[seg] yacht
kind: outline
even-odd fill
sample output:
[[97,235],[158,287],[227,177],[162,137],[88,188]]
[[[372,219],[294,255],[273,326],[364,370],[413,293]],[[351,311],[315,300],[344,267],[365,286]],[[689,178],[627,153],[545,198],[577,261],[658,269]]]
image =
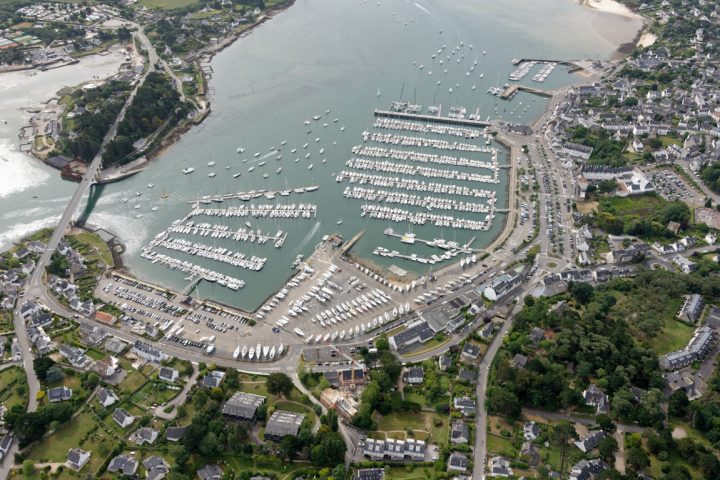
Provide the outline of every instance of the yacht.
[[237,153],[244,153],[245,149],[241,147],[239,147],[236,149]]
[[241,347],[239,346],[237,346],[233,353],[233,359],[237,359],[240,354],[241,350]]
[[213,161],[209,161],[207,165],[210,167],[213,167],[215,164],[215,162]]
[[239,173],[235,173],[233,176],[233,178],[237,178],[242,175],[240,174],[242,173],[237,172]]
[[311,170],[313,168],[313,164],[311,164],[308,166],[308,170]]
[[282,171],[282,167],[278,167],[276,170],[276,174],[280,174]]
[[343,222],[342,218],[341,220],[340,218],[336,223],[338,224],[336,225],[341,225]]
[[147,188],[150,189],[154,187],[156,185],[152,183],[148,183],[150,184],[147,184]]
[[208,177],[213,178],[217,175],[213,172],[209,172],[211,173],[208,173]]

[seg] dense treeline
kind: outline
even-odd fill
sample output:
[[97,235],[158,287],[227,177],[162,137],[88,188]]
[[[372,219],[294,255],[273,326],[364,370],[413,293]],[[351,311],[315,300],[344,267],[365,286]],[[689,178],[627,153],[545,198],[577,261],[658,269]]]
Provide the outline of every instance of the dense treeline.
[[607,165],[615,167],[625,166],[626,161],[623,155],[624,144],[611,139],[610,132],[604,129],[595,129],[591,130],[585,127],[578,126],[567,130],[571,140],[570,141],[592,147],[593,151],[588,163],[598,165]]
[[[666,228],[669,222],[673,221],[678,223],[685,229],[691,220],[691,213],[689,207],[683,201],[664,202],[656,208],[649,211],[630,212],[618,211],[613,207],[613,198],[599,201],[599,207],[594,219],[596,226],[609,234],[618,235],[632,235],[644,238],[673,238],[674,234]],[[647,197],[655,197],[655,194],[648,194]]]
[[7,427],[14,432],[15,436],[19,439],[20,448],[42,438],[49,428],[53,428],[62,423],[71,419],[76,407],[75,400],[65,402],[48,404],[35,412],[25,412],[24,406],[18,405],[13,406],[6,414],[4,419]]
[[157,72],[150,72],[147,77],[144,84],[139,88],[135,97],[126,112],[125,116],[118,129],[117,135],[108,145],[103,157],[104,161],[110,164],[118,162],[123,163],[124,158],[134,151],[133,143],[153,133],[170,120],[178,120],[187,114],[189,107],[180,101],[180,97],[173,83],[164,74]]
[[64,132],[56,148],[57,152],[88,162],[97,154],[104,137],[119,113],[131,87],[126,82],[112,81],[93,89],[76,91],[72,96],[73,105],[82,112],[72,119],[72,132]]
[[386,338],[382,337],[377,340],[378,353],[371,353],[364,349],[362,351],[367,365],[378,364],[382,367],[372,370],[371,379],[362,394],[358,412],[352,420],[353,425],[363,429],[370,430],[378,428],[372,417],[375,410],[383,415],[396,411],[419,411],[421,406],[416,403],[403,400],[399,391],[395,388],[402,370],[402,365],[394,354],[390,351],[388,342]]

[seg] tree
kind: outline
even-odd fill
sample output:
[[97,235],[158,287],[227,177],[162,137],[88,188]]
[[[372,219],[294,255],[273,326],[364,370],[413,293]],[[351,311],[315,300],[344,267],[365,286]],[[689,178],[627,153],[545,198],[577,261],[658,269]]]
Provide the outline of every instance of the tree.
[[40,380],[46,380],[46,375],[49,369],[57,363],[49,357],[44,356],[33,359],[33,365],[34,369]]
[[686,417],[688,407],[690,403],[686,393],[683,389],[678,389],[669,396],[668,403],[668,412],[670,416],[677,417]]
[[599,427],[603,430],[607,432],[613,432],[616,428],[609,415],[605,414],[601,414],[596,417],[596,422]]
[[346,451],[346,445],[341,435],[337,432],[328,431],[318,436],[318,441],[315,446],[311,449],[311,460],[313,464],[318,467],[333,467],[339,464],[343,463]]
[[626,457],[626,466],[631,470],[635,472],[639,472],[650,465],[650,461],[648,457],[641,447],[632,447],[627,450]]
[[578,435],[574,425],[572,423],[565,421],[559,421],[550,431],[549,439],[555,446],[564,446],[572,439],[577,439]]
[[606,435],[601,441],[598,447],[599,452],[602,459],[608,463],[612,463],[619,448],[618,443],[614,437]]
[[131,34],[129,30],[125,27],[120,27],[117,31],[117,36],[119,40],[123,42],[127,41],[131,38]]
[[290,378],[286,374],[279,372],[269,374],[266,384],[267,391],[272,394],[277,395],[282,395],[286,397],[289,397],[293,389],[293,384]]
[[291,461],[299,450],[303,447],[302,446],[297,436],[291,435],[287,435],[282,439],[279,450],[281,457],[286,460]]
[[521,405],[515,393],[503,387],[491,387],[488,392],[488,407],[490,411],[513,418],[517,418],[521,411]]
[[582,282],[572,282],[570,285],[570,292],[575,300],[582,305],[586,305],[593,298],[594,290],[590,284]]
[[35,470],[35,466],[33,461],[31,460],[25,460],[22,465],[22,468],[23,474],[26,478],[30,478],[34,472]]

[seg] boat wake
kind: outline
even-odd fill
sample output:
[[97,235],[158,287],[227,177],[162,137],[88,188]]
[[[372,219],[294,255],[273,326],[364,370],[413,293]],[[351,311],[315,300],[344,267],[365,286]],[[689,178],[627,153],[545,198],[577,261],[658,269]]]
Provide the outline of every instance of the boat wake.
[[310,242],[315,235],[316,235],[320,228],[321,222],[317,221],[313,227],[303,239],[300,243],[296,251],[300,251],[304,249],[306,245]]
[[415,2],[414,1],[414,5],[419,9],[428,14],[432,14],[431,13],[428,9],[421,5]]

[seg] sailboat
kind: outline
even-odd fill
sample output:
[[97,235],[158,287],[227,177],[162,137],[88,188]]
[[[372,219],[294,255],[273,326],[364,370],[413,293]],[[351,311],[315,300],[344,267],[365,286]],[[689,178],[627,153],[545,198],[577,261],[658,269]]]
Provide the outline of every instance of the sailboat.
[[381,91],[379,88],[377,91],[377,97],[380,97],[381,95]]
[[240,348],[239,344],[233,353],[233,359],[237,359],[241,351],[241,346]]

